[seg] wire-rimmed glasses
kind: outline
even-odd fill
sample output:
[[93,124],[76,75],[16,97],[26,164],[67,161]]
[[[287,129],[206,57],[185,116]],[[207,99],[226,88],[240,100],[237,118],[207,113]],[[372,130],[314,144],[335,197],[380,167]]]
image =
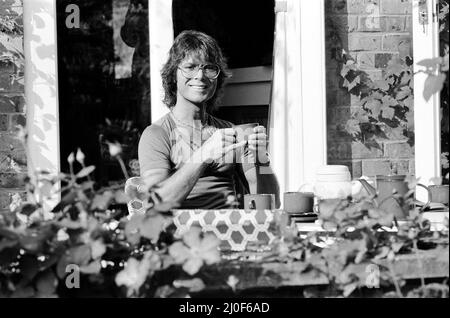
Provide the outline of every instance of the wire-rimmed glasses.
[[202,64],[198,65],[194,64],[186,64],[188,65],[183,65],[178,67],[182,72],[183,75],[187,78],[191,78],[195,77],[198,73],[200,69],[202,70],[204,75],[209,79],[211,80],[215,79],[219,76],[220,72],[220,67],[216,64]]

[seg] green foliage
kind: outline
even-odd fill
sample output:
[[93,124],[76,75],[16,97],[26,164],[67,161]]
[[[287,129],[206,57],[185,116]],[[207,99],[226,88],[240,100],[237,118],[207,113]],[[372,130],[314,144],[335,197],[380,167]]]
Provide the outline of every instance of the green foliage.
[[[0,214],[0,297],[44,297],[67,296],[88,296],[91,290],[100,290],[103,296],[152,296],[156,289],[151,288],[153,274],[171,268],[171,281],[177,280],[173,293],[196,291],[203,289],[204,284],[200,280],[190,281],[189,275],[195,275],[204,264],[214,264],[218,259],[217,242],[194,229],[175,240],[170,210],[177,205],[160,202],[152,187],[138,196],[146,205],[146,214],[128,215],[127,203],[138,193],[125,194],[123,184],[100,188],[89,177],[95,168],[91,166],[84,166],[84,155],[79,150],[76,156],[72,153],[68,159],[72,172],[53,175],[44,171],[36,171],[32,178],[27,178],[28,197],[24,202],[19,196],[15,197],[9,212]],[[73,273],[80,275],[83,283],[79,289],[70,290],[69,282]],[[59,194],[62,198],[53,208],[49,208],[45,200]],[[76,174],[72,168],[75,159],[84,167]],[[199,248],[201,255],[195,253]]]
[[342,56],[343,64],[340,75],[343,79],[343,87],[347,88],[348,92],[356,96],[360,99],[360,107],[353,113],[351,118],[347,122],[345,129],[352,137],[353,139],[361,142],[368,147],[375,146],[379,147],[378,142],[383,139],[406,139],[412,145],[414,144],[413,107],[413,84],[412,61],[411,59],[402,60],[398,58],[394,58],[389,62],[387,67],[381,80],[373,81],[366,72],[358,68],[355,61],[348,55],[344,52]]

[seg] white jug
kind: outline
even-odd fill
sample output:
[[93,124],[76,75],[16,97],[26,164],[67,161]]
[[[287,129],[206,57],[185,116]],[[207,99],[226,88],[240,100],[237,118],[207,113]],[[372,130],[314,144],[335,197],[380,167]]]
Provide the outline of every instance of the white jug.
[[343,165],[326,165],[319,167],[316,171],[316,179],[314,184],[305,184],[300,187],[299,191],[302,192],[306,190],[314,192],[315,195],[318,200],[327,199],[344,199],[352,195],[354,191],[355,183],[352,182],[350,173],[348,167]]

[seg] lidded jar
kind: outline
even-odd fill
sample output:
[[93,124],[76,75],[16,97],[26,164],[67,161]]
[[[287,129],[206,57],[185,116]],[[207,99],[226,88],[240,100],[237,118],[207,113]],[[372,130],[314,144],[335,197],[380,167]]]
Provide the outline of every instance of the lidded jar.
[[341,165],[326,165],[319,167],[316,171],[316,181],[314,187],[314,192],[318,199],[344,199],[351,195],[352,195],[352,185],[350,172],[347,166]]

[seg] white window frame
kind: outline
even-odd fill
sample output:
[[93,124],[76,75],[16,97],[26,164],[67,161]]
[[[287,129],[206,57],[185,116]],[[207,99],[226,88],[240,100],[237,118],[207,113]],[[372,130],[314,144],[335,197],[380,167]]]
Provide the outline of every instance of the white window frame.
[[[56,0],[24,0],[23,3],[25,78],[26,118],[28,134],[28,169],[30,177],[34,177],[34,169],[46,170],[55,175],[60,169],[60,157],[58,87],[57,60],[56,13]],[[53,206],[60,199],[58,194],[53,199],[45,202],[45,207]]]
[[[25,93],[27,105],[27,125],[30,137],[29,154],[33,167],[56,172],[60,170],[58,92],[56,23],[56,0],[24,0]],[[318,162],[326,164],[326,136],[325,61],[321,56],[325,51],[324,42],[324,1],[301,0],[300,39],[309,45],[300,45],[303,74],[308,74],[308,79],[303,80],[301,86],[301,112],[303,117],[302,152],[303,157],[300,162],[303,180],[307,181],[313,178],[314,171],[308,167],[316,166]],[[440,176],[440,134],[439,95],[437,94],[428,102],[423,99],[421,95],[425,78],[421,73],[415,77],[415,134],[416,140],[415,171],[423,183],[428,183],[430,177]],[[167,57],[168,50],[173,40],[173,34],[171,16],[171,1],[163,0],[149,0],[152,108],[152,119],[156,120],[168,111],[161,101],[162,93],[160,70]],[[437,23],[429,25],[425,34],[422,26],[418,22],[418,0],[413,0],[413,25],[414,61],[419,61],[424,58],[436,57],[438,53]],[[433,21],[433,11],[435,7],[435,0],[428,0],[429,21]],[[302,107],[311,105],[315,107]]]
[[[441,145],[440,110],[440,93],[433,95],[429,101],[424,100],[422,93],[427,76],[422,73],[417,73],[414,78],[414,117],[415,139],[415,175],[420,178],[421,183],[428,185],[432,177],[441,177],[441,165],[440,161]],[[419,0],[414,0],[412,13],[413,35],[413,45],[414,73],[422,69],[417,63],[424,59],[434,58],[439,56],[439,21],[432,16],[437,17],[436,12],[436,0],[426,0],[428,20],[429,24],[424,27],[419,21]],[[418,200],[426,201],[426,193],[418,188]]]

